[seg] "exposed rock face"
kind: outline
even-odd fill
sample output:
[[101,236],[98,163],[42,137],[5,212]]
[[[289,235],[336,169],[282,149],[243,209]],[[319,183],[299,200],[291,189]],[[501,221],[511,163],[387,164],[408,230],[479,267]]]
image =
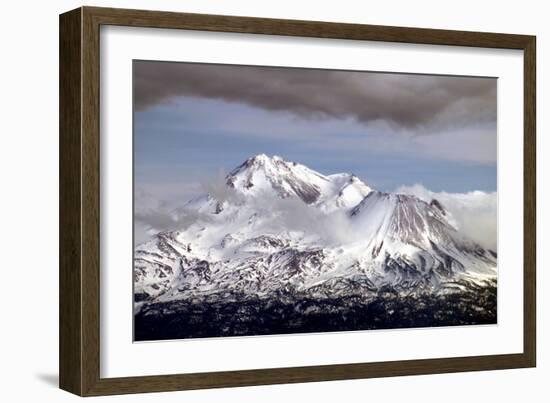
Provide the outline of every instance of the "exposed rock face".
[[226,177],[228,196],[221,201],[207,194],[188,203],[185,208],[197,216],[190,225],[173,232],[161,233],[136,248],[134,258],[136,312],[146,305],[179,301],[208,300],[232,300],[290,295],[306,298],[373,298],[388,287],[403,295],[430,293],[446,294],[469,284],[482,284],[496,279],[496,254],[467,239],[453,224],[453,219],[437,199],[427,203],[413,196],[374,191],[353,174],[322,175],[302,165],[262,154],[247,160]]

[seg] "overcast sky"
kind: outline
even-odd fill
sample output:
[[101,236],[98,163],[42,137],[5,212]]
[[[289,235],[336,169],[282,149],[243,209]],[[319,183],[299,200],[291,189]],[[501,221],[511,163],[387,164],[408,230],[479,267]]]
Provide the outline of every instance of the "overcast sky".
[[466,192],[475,190],[496,191],[496,79],[486,78],[434,76],[284,68],[134,61],[135,185],[139,191],[161,200],[182,201],[202,192],[200,183],[208,178],[231,170],[252,155],[263,153],[302,163],[324,174],[343,172],[355,173],[373,188],[390,191],[402,186],[421,184],[435,192]]

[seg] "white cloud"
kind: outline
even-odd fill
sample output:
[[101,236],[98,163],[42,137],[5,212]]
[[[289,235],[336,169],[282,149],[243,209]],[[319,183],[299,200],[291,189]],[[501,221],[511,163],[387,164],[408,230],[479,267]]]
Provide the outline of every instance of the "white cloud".
[[450,212],[455,220],[459,230],[466,235],[483,246],[496,251],[497,249],[497,192],[489,192],[475,191],[464,193],[433,192],[429,190],[422,185],[418,184],[412,186],[401,186],[394,192],[413,195],[427,202],[436,199],[443,205],[446,210]]
[[[414,195],[427,202],[437,199],[452,216],[460,232],[487,248],[497,251],[497,193],[477,191],[462,193],[432,192],[421,184],[410,186],[401,186],[394,192]],[[324,240],[330,242],[346,242],[353,232],[342,212],[327,215],[309,207],[299,200],[289,199],[275,199],[269,194],[257,194],[255,198],[249,201],[257,211],[267,210],[280,212],[265,223],[270,228],[311,233],[330,238]],[[207,222],[212,218],[208,215],[170,203],[156,200],[152,195],[142,190],[137,190],[135,204],[135,243],[139,244],[149,238],[152,234],[162,231],[184,229],[197,220]],[[219,201],[238,201],[238,195],[225,184],[224,174],[221,172],[213,177],[201,180],[204,193],[210,193]]]

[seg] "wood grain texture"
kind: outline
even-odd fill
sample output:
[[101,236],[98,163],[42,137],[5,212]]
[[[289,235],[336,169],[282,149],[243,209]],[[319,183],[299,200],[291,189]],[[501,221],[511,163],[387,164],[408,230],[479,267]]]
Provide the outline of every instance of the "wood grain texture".
[[380,41],[393,42],[468,46],[495,48],[523,49],[529,36],[494,33],[444,30],[355,24],[347,24],[327,22],[228,16],[170,12],[86,7],[90,14],[103,24],[110,25],[197,30],[208,31],[262,34],[341,39]]
[[534,36],[527,41],[524,51],[524,355],[531,366],[536,366],[536,40]]
[[59,90],[60,94],[59,115],[60,134],[59,143],[59,176],[60,184],[59,225],[60,229],[59,244],[59,260],[60,264],[59,281],[59,324],[60,328],[59,353],[59,379],[61,388],[77,394],[81,394],[82,358],[81,353],[83,349],[81,337],[82,333],[81,288],[81,216],[81,169],[80,165],[81,153],[81,50],[81,37],[80,32],[81,10],[78,9],[60,16],[60,53]]
[[[319,381],[531,367],[536,364],[536,296],[535,292],[536,264],[536,229],[535,76],[535,40],[533,36],[318,22],[147,11],[84,7],[64,14],[60,18],[60,358],[60,387],[75,394],[86,396],[208,388]],[[100,233],[99,222],[100,212],[99,57],[99,30],[101,25],[112,25],[312,37],[497,48],[522,49],[524,54],[524,262],[524,353],[518,354],[318,366],[121,378],[100,378]]]
[[100,156],[99,113],[100,109],[99,100],[99,76],[100,72],[99,63],[99,26],[90,15],[87,9],[82,8],[82,102],[84,107],[81,112],[82,116],[82,213],[82,284],[82,335],[83,351],[82,389],[86,395],[93,389],[100,375],[100,239]]

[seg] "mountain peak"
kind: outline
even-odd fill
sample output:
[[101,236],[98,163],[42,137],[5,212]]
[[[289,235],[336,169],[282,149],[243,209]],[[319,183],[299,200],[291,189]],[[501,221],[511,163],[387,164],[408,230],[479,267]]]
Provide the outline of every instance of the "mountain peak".
[[227,175],[226,182],[228,186],[248,196],[273,193],[280,198],[297,197],[307,204],[318,204],[328,211],[337,208],[350,208],[356,205],[372,190],[354,174],[342,173],[326,176],[303,165],[295,162],[290,162],[277,155],[269,156],[263,153],[249,158]]
[[414,196],[410,195],[372,191],[355,207],[351,211],[350,215],[367,239],[381,240],[387,237],[391,239],[398,239],[408,244],[417,246],[423,249],[428,249],[433,241],[440,245],[445,245],[455,241],[456,237],[456,230],[448,220],[440,206],[428,203]]
[[284,160],[279,156],[275,155],[271,157],[263,153],[261,153],[249,158],[231,172],[228,176],[235,176],[241,172],[253,170],[257,169],[270,170],[275,170],[275,165],[279,165],[280,168],[283,168],[288,165],[292,165],[295,163],[290,163]]
[[270,161],[271,159],[267,154],[263,153],[261,153],[249,158],[248,160],[255,162],[263,162]]
[[264,162],[262,163],[269,162],[274,162],[281,161],[285,162],[281,156],[275,155],[271,156],[271,157],[264,153],[261,153],[249,158],[247,161],[256,162]]
[[327,177],[300,164],[286,161],[279,156],[275,155],[270,157],[262,153],[248,159],[235,169],[227,176],[226,181],[227,185],[243,193],[250,195],[260,192],[261,193],[275,191],[276,195],[282,198],[287,198],[292,196],[296,196],[308,204],[314,203],[320,196],[325,185],[329,180]]

